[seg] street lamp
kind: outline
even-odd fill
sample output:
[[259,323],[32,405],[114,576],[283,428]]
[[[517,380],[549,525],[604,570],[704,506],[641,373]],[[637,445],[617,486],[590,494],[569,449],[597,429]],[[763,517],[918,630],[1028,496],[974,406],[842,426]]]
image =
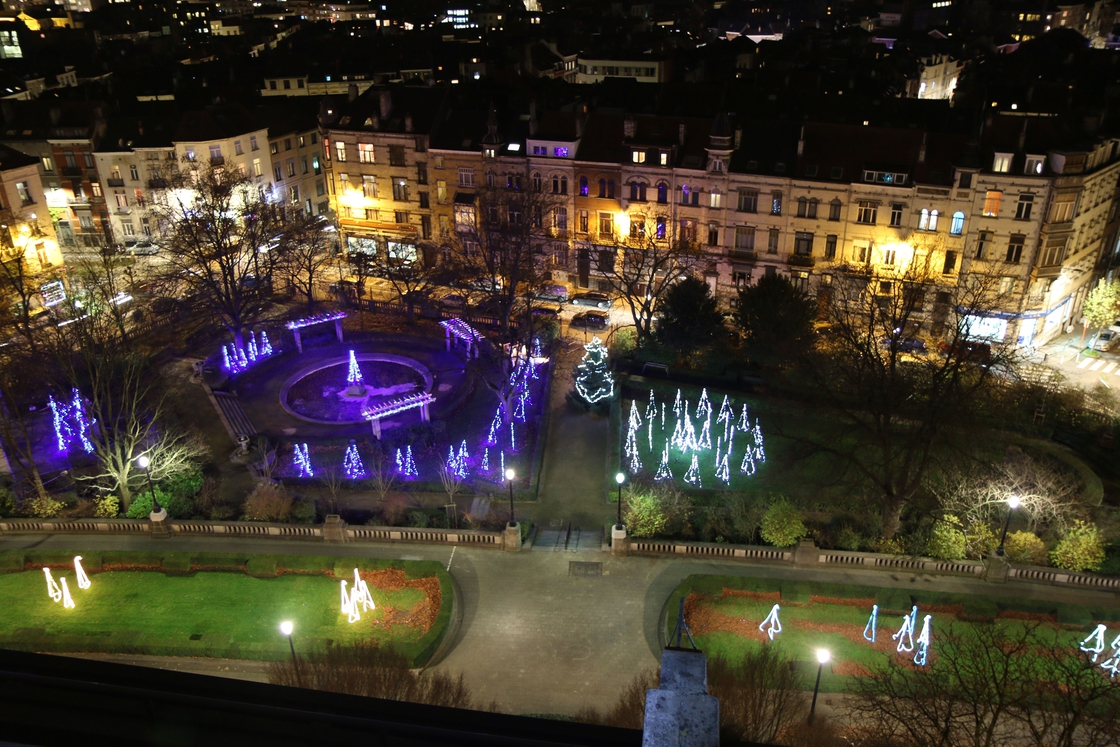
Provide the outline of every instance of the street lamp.
[[623,472],[618,472],[615,478],[618,485],[617,518],[616,529],[623,529],[622,516],[621,514],[622,510],[621,496],[622,486],[625,481],[626,477]]
[[818,661],[818,671],[814,688],[810,712],[808,718],[808,723],[811,724],[814,718],[816,705],[823,668],[824,665],[829,662],[831,657],[830,652],[826,649],[818,649],[816,652],[816,657]]
[[512,468],[507,468],[505,475],[508,484],[509,492],[509,526],[511,527],[515,526],[514,508],[513,499],[513,491],[512,484],[516,474]]
[[1013,511],[1020,505],[1020,498],[1016,495],[1011,495],[1007,500],[1008,510],[1003,530],[1001,536],[999,544],[996,550],[996,556],[1003,557],[1005,553],[1004,545]]
[[298,686],[302,688],[302,676],[297,659],[292,635],[294,627],[292,621],[281,621],[279,628],[281,633],[288,638],[290,648],[293,668]]
[[151,480],[149,467],[150,463],[150,458],[146,455],[140,455],[137,459],[137,464],[145,473],[152,498],[152,514],[160,514],[163,510],[159,504],[154,490],[154,486]]

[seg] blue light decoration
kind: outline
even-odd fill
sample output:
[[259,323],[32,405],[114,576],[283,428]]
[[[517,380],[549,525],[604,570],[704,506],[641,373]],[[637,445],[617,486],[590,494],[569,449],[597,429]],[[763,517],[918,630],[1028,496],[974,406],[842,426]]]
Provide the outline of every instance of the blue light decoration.
[[48,403],[52,413],[53,425],[59,452],[67,450],[74,435],[73,430],[69,422],[69,410],[65,405],[61,405],[54,400],[53,396],[49,396]]
[[[468,470],[466,461],[457,454],[453,446],[449,446],[449,451],[446,463],[448,472],[461,479],[465,479],[468,475]],[[465,441],[464,446],[462,453],[465,453]]]
[[289,322],[285,325],[288,330],[295,330],[321,323],[335,321],[343,319],[347,316],[346,312],[339,311],[315,315],[308,317],[294,320]]
[[260,353],[262,357],[267,357],[272,355],[274,351],[270,341],[269,340],[266,331],[262,330],[261,333],[261,346]]
[[503,409],[503,405],[499,404],[496,409],[490,427],[486,443],[489,445],[496,445],[498,438],[498,430],[501,428],[503,421],[502,413]]
[[414,460],[411,445],[409,444],[406,449],[402,474],[405,478],[414,478],[418,476],[418,472],[416,464]]
[[759,626],[760,631],[767,633],[769,640],[772,641],[776,635],[782,632],[782,628],[779,617],[780,608],[780,604],[775,604],[768,615]]
[[349,479],[358,479],[366,477],[366,471],[357,447],[356,441],[351,439],[345,453],[343,461],[343,468],[346,475]]
[[482,457],[481,468],[484,474],[488,474],[490,472],[489,457],[489,452],[488,448],[484,448],[483,459]]
[[457,455],[457,459],[464,464],[469,461],[470,458],[466,442],[467,441],[463,440],[458,451]]
[[520,392],[514,414],[515,419],[523,423],[527,421],[527,410],[532,404],[529,393],[528,388],[523,388]]
[[1100,665],[1104,670],[1109,672],[1110,679],[1114,678],[1120,666],[1120,634],[1110,644],[1113,653],[1104,661]]
[[923,626],[917,640],[918,647],[913,660],[916,665],[920,667],[926,666],[928,655],[928,650],[930,643],[930,622],[933,615],[926,615],[923,620]]
[[349,352],[349,363],[347,377],[347,384],[351,386],[359,386],[363,384],[363,379],[361,371],[356,358],[355,352],[351,349]]
[[863,637],[868,641],[874,643],[876,640],[878,605],[873,605],[871,615],[863,632]]
[[913,631],[918,607],[915,605],[909,615],[904,616],[902,625],[898,632],[892,635],[892,640],[896,640],[898,644],[895,650],[900,653],[904,652],[908,653],[914,650]]
[[505,472],[506,470],[504,454],[504,449],[500,453],[500,470],[499,475],[504,478]]
[[666,441],[659,466],[654,477],[655,481],[672,480],[673,476],[669,463],[669,453],[670,443]]
[[293,464],[298,472],[298,477],[314,477],[314,472],[310,461],[307,443],[294,445],[293,460]]
[[510,439],[510,447],[511,453],[516,453],[517,449],[516,445],[515,426],[515,422],[511,419],[509,423]]
[[88,454],[93,453],[94,448],[88,437],[90,429],[96,420],[91,421],[87,419],[80,394],[77,388],[72,388],[72,401],[70,409],[75,428],[83,449]]
[[702,488],[702,480],[699,467],[697,454],[693,452],[691,464],[683,479],[685,482],[698,488]]
[[1098,656],[1105,648],[1104,636],[1107,629],[1104,624],[1098,624],[1092,633],[1082,641],[1079,647],[1081,651],[1092,654],[1091,661],[1096,664]]
[[542,349],[542,345],[539,337],[534,337],[532,347],[532,357],[536,359],[540,359],[544,358]]

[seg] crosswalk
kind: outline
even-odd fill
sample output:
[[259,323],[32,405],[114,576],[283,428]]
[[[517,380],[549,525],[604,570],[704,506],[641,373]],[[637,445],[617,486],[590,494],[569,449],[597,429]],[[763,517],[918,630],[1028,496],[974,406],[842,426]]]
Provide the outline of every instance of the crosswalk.
[[1109,374],[1120,376],[1120,368],[1117,367],[1117,362],[1103,359],[1097,359],[1086,357],[1077,364],[1077,368],[1091,372],[1097,372],[1102,375]]

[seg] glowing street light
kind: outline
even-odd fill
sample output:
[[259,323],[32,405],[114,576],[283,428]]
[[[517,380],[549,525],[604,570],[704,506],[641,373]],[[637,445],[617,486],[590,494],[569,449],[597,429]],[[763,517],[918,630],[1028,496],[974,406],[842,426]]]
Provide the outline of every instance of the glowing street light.
[[1020,497],[1016,495],[1010,495],[1007,500],[1008,510],[1003,530],[1001,536],[999,544],[996,550],[996,556],[1003,557],[1005,553],[1004,545],[1013,511],[1020,505]]
[[289,641],[293,666],[296,666],[296,655],[292,635],[294,628],[292,621],[284,621],[280,623],[279,628],[281,632]]
[[818,663],[818,669],[808,721],[809,725],[813,722],[821,677],[824,665],[830,661],[831,655],[829,650],[825,649],[819,649],[815,652]]
[[617,518],[616,529],[622,530],[623,526],[621,514],[622,508],[621,495],[622,487],[626,479],[626,475],[622,472],[618,472],[615,477],[618,486],[617,511]]
[[511,527],[515,526],[515,522],[512,484],[516,474],[512,468],[507,468],[505,472],[505,477],[507,481],[509,490],[509,526]]
[[142,454],[136,460],[138,465],[145,473],[152,499],[152,514],[160,514],[163,510],[159,504],[150,475],[150,459],[146,454]]

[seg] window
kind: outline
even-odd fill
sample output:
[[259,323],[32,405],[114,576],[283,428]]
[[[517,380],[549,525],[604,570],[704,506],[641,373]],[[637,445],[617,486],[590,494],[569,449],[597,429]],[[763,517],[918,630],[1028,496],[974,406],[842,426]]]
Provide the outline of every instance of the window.
[[142,233],[146,236],[150,237],[152,234],[151,232],[150,219],[146,217],[141,217],[141,227]]
[[302,148],[306,146],[306,141],[304,135],[299,135],[297,138],[297,147]]
[[596,269],[601,273],[607,274],[614,270],[616,263],[616,256],[615,252],[608,250],[601,249],[597,252],[596,261]]
[[984,216],[993,217],[998,217],[1002,195],[1001,191],[990,190],[986,192],[982,213]]
[[808,199],[803,196],[797,199],[797,209],[796,216],[802,218],[807,217],[808,203]]
[[507,189],[513,189],[518,190],[522,189],[521,174],[507,174],[506,179],[506,185]]
[[614,232],[613,227],[613,214],[608,212],[600,212],[598,218],[598,232],[600,237],[612,237]]
[[409,222],[409,213],[405,211],[394,211],[394,222],[398,224],[405,224]]
[[16,182],[16,187],[19,198],[24,205],[28,205],[34,203],[33,195],[30,188],[30,183],[26,181]]
[[738,211],[743,212],[753,213],[757,212],[758,191],[754,190],[738,190],[738,203],[737,207]]
[[679,239],[682,244],[690,244],[696,240],[696,221],[693,219],[682,219],[680,222],[680,228]]
[[954,236],[959,236],[963,234],[965,215],[962,211],[958,211],[953,214],[950,229],[950,234]]
[[1010,169],[1012,155],[1004,153],[996,153],[993,158],[993,171],[996,173],[1008,173]]
[[883,251],[884,256],[883,263],[887,265],[895,265],[897,258],[897,252],[895,248],[888,248]]
[[586,176],[579,176],[579,196],[583,197],[587,197],[589,194],[589,189],[588,180]]
[[130,174],[130,181],[138,181],[140,180],[138,167],[134,164],[129,166]]
[[667,193],[668,189],[666,183],[660,183],[657,187],[657,202],[661,204],[667,204]]
[[919,230],[928,231],[936,231],[939,215],[937,210],[930,210],[923,208],[920,213]]
[[261,177],[263,174],[261,161],[258,157],[257,159],[253,159],[253,164],[252,169],[254,177]]
[[131,237],[135,235],[135,229],[134,224],[130,221],[126,221],[121,224],[124,237],[125,236]]
[[667,230],[667,225],[666,220],[662,215],[656,218],[656,231],[655,235],[657,240],[662,240],[666,238]]
[[681,189],[680,200],[680,204],[684,205],[688,205],[690,201],[691,190],[687,184],[682,184]]
[[754,250],[755,242],[755,227],[750,227],[740,226],[735,228],[735,249],[749,251]]
[[321,174],[321,166],[318,155],[314,155],[312,158],[312,170],[315,175]]
[[633,150],[632,153],[632,162],[638,164],[644,163],[646,159],[646,155],[645,151]]
[[579,219],[578,231],[583,234],[589,233],[589,218],[588,211],[584,210],[581,210],[578,217]]
[[660,153],[660,166],[667,166],[669,158],[669,153],[664,151]]
[[553,155],[556,157],[567,158],[569,154],[569,150],[568,147],[553,147]]
[[289,187],[289,201],[293,204],[298,204],[300,198],[299,195],[299,189],[298,185],[293,185]]
[[780,231],[776,228],[769,229],[767,251],[768,254],[777,254],[780,244]]
[[1020,194],[1016,209],[1016,220],[1030,220],[1033,207],[1034,194]]
[[598,186],[599,184],[598,195],[601,198],[605,198],[607,190],[606,187],[606,179],[599,179]]
[[1007,263],[1018,264],[1021,260],[1022,252],[1025,241],[1025,236],[1018,234],[1012,234],[1009,239],[1008,247],[1005,260]]
[[838,237],[835,235],[826,235],[825,258],[830,260],[835,259],[836,255]]
[[566,235],[567,229],[567,207],[554,207],[552,213],[552,218],[553,226],[558,236],[562,236]]
[[945,256],[942,273],[947,275],[953,273],[956,268],[956,252],[950,250],[945,252]]
[[1065,222],[1072,220],[1074,213],[1074,198],[1070,196],[1066,196],[1055,201],[1052,206],[1052,216],[1051,221],[1056,223]]
[[858,207],[857,222],[863,224],[875,225],[877,217],[877,202],[863,200],[858,202]]
[[635,218],[631,220],[630,229],[630,237],[633,239],[643,239],[645,236],[645,221],[641,218]]
[[286,151],[288,151],[292,149],[292,143],[291,138],[285,138],[284,142],[285,150]]
[[815,198],[810,198],[808,206],[808,213],[807,217],[810,219],[816,219],[818,210],[819,200]]
[[780,215],[782,211],[782,193],[779,191],[774,191],[771,196],[771,214],[776,215]]
[[374,145],[371,143],[359,143],[358,146],[359,162],[364,163],[375,163],[375,154]]
[[301,172],[303,176],[309,173],[307,157],[301,157]]
[[436,185],[436,192],[437,202],[441,204],[445,203],[447,196],[447,186],[445,180],[437,180]]
[[976,247],[976,259],[986,259],[990,247],[994,239],[993,233],[986,231],[980,231],[978,235]]
[[553,175],[552,180],[552,194],[567,194],[568,190],[568,182],[566,176]]
[[408,201],[409,199],[407,180],[402,179],[393,179],[393,199],[397,201]]
[[362,175],[362,188],[363,196],[367,198],[377,198],[377,194],[376,177],[371,175]]
[[717,224],[713,223],[708,223],[708,231],[707,246],[719,246],[719,228]]
[[615,198],[615,181],[611,178],[607,183],[607,196],[610,200]]
[[[91,192],[93,197],[101,197],[102,195],[101,184],[97,181],[91,181]],[[30,192],[27,193],[30,194]]]
[[280,182],[283,178],[282,168],[282,164],[277,163],[274,167],[274,175],[275,181]]
[[473,169],[467,168],[459,168],[458,173],[458,185],[461,187],[474,187],[474,174]]
[[999,295],[1009,295],[1014,294],[1016,278],[1012,277],[1000,277]]
[[902,227],[903,211],[903,204],[899,203],[892,203],[891,205],[890,224],[889,222],[890,227]]
[[[75,156],[71,153],[65,153],[64,156],[65,164],[66,168],[72,169],[77,168],[77,162]],[[186,150],[189,152],[194,152],[189,148]]]
[[1049,267],[1060,265],[1062,261],[1066,242],[1065,238],[1050,238],[1042,253],[1040,262],[1040,266]]
[[[191,161],[196,160],[194,148],[192,147],[186,147],[185,152],[186,160]],[[72,158],[68,156],[67,159],[69,162]]]
[[810,232],[797,232],[795,239],[795,254],[799,256],[811,256],[814,237],[814,234]]
[[421,223],[421,238],[430,240],[432,232],[431,217],[427,215],[423,215],[420,219]]
[[112,180],[116,180],[120,181],[122,179],[120,170],[119,166],[111,166],[109,177]]
[[450,222],[447,215],[438,215],[439,225],[439,231],[441,236],[447,236],[450,232]]
[[520,227],[522,223],[522,213],[520,205],[512,205],[508,207],[509,226],[514,227]]
[[538,156],[548,156],[548,150],[547,146],[541,146],[533,146],[533,155]]
[[1027,156],[1025,164],[1024,173],[1028,175],[1040,175],[1043,173],[1045,158],[1041,156]]
[[54,170],[54,166],[52,158],[48,155],[41,156],[42,167],[44,171],[50,172]]
[[95,164],[93,156],[91,152],[84,152],[83,157],[86,168],[94,168]]
[[638,182],[630,182],[630,201],[639,201],[643,202],[646,201],[646,185]]
[[543,180],[541,174],[538,172],[534,172],[531,176],[532,191],[537,192],[541,192],[543,188]]
[[287,159],[286,164],[286,173],[289,178],[296,176],[296,168],[294,159]]
[[830,202],[829,211],[829,221],[839,221],[841,217],[842,202],[838,199],[834,199]]
[[338,162],[346,162],[346,148],[345,143],[340,141],[335,141],[335,157]]
[[406,165],[405,156],[405,149],[403,145],[389,145],[389,154],[390,166],[395,166],[402,167]]
[[270,154],[276,155],[279,151],[279,144],[276,142],[271,142],[269,148]]
[[128,202],[126,194],[121,190],[115,190],[114,193],[115,202],[117,207],[122,208],[128,207]]
[[709,207],[715,209],[720,209],[722,206],[722,193],[717,190],[713,190],[710,194]]
[[256,151],[260,149],[257,142],[257,136],[253,135],[249,137],[250,147],[250,151]]
[[969,172],[963,172],[959,174],[958,187],[961,189],[970,189],[972,184],[972,178],[973,174]]

